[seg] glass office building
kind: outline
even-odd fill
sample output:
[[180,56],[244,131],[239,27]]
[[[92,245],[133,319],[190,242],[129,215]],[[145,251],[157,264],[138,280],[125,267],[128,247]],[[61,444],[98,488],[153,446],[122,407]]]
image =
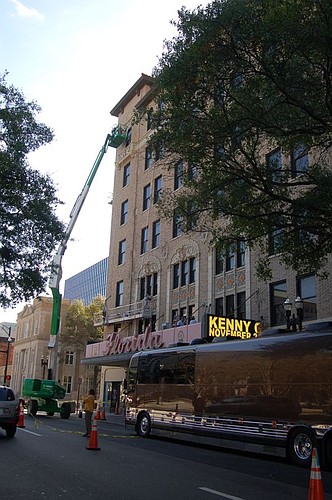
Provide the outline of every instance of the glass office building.
[[93,299],[100,295],[101,296],[106,297],[106,284],[107,278],[108,258],[106,258],[73,276],[65,281],[64,296],[65,299],[76,300],[82,300],[85,305],[89,305]]

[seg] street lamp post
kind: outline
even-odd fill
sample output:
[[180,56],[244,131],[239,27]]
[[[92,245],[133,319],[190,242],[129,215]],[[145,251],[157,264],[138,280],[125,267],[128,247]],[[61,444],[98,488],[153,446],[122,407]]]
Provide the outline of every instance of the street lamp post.
[[295,300],[295,309],[297,314],[296,318],[294,312],[292,315],[292,309],[293,303],[287,298],[283,304],[286,316],[287,330],[297,331],[297,325],[300,332],[302,330],[303,316],[303,300],[298,296]]
[[11,337],[11,327],[5,327],[5,325],[1,324],[1,328],[5,331],[8,336],[7,343],[7,347],[6,351],[2,351],[6,353],[6,357],[4,375],[4,385],[6,385],[7,375],[8,365],[10,349],[10,345],[13,340]]

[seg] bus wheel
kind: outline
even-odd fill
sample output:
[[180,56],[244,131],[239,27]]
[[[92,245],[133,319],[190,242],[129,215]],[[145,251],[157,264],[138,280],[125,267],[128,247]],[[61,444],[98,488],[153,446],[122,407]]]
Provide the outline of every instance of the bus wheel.
[[139,415],[137,420],[136,427],[136,431],[138,435],[142,437],[146,437],[150,435],[151,429],[151,423],[150,416],[146,413],[144,412]]
[[293,464],[298,465],[304,467],[310,467],[311,463],[313,449],[316,445],[316,441],[314,433],[310,429],[304,428],[298,428],[289,434],[288,449],[288,455],[291,460]]

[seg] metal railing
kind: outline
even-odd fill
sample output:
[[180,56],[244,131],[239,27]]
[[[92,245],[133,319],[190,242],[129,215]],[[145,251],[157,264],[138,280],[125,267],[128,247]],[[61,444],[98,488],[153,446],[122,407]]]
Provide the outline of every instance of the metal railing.
[[142,299],[141,301],[131,304],[116,307],[111,309],[107,309],[103,312],[97,313],[94,314],[94,326],[101,326],[115,323],[120,322],[129,321],[135,319],[143,318],[144,305],[144,301]]

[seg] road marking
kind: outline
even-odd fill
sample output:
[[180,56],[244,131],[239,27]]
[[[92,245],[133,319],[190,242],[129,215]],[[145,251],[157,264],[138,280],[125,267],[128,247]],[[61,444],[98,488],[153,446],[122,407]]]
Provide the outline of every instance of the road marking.
[[16,428],[19,429],[19,430],[36,436],[40,436],[39,437],[43,435],[27,430],[27,429],[20,428]]
[[199,489],[218,496],[229,499],[230,500],[245,500],[242,498],[238,497],[222,492],[205,487],[199,487]]

